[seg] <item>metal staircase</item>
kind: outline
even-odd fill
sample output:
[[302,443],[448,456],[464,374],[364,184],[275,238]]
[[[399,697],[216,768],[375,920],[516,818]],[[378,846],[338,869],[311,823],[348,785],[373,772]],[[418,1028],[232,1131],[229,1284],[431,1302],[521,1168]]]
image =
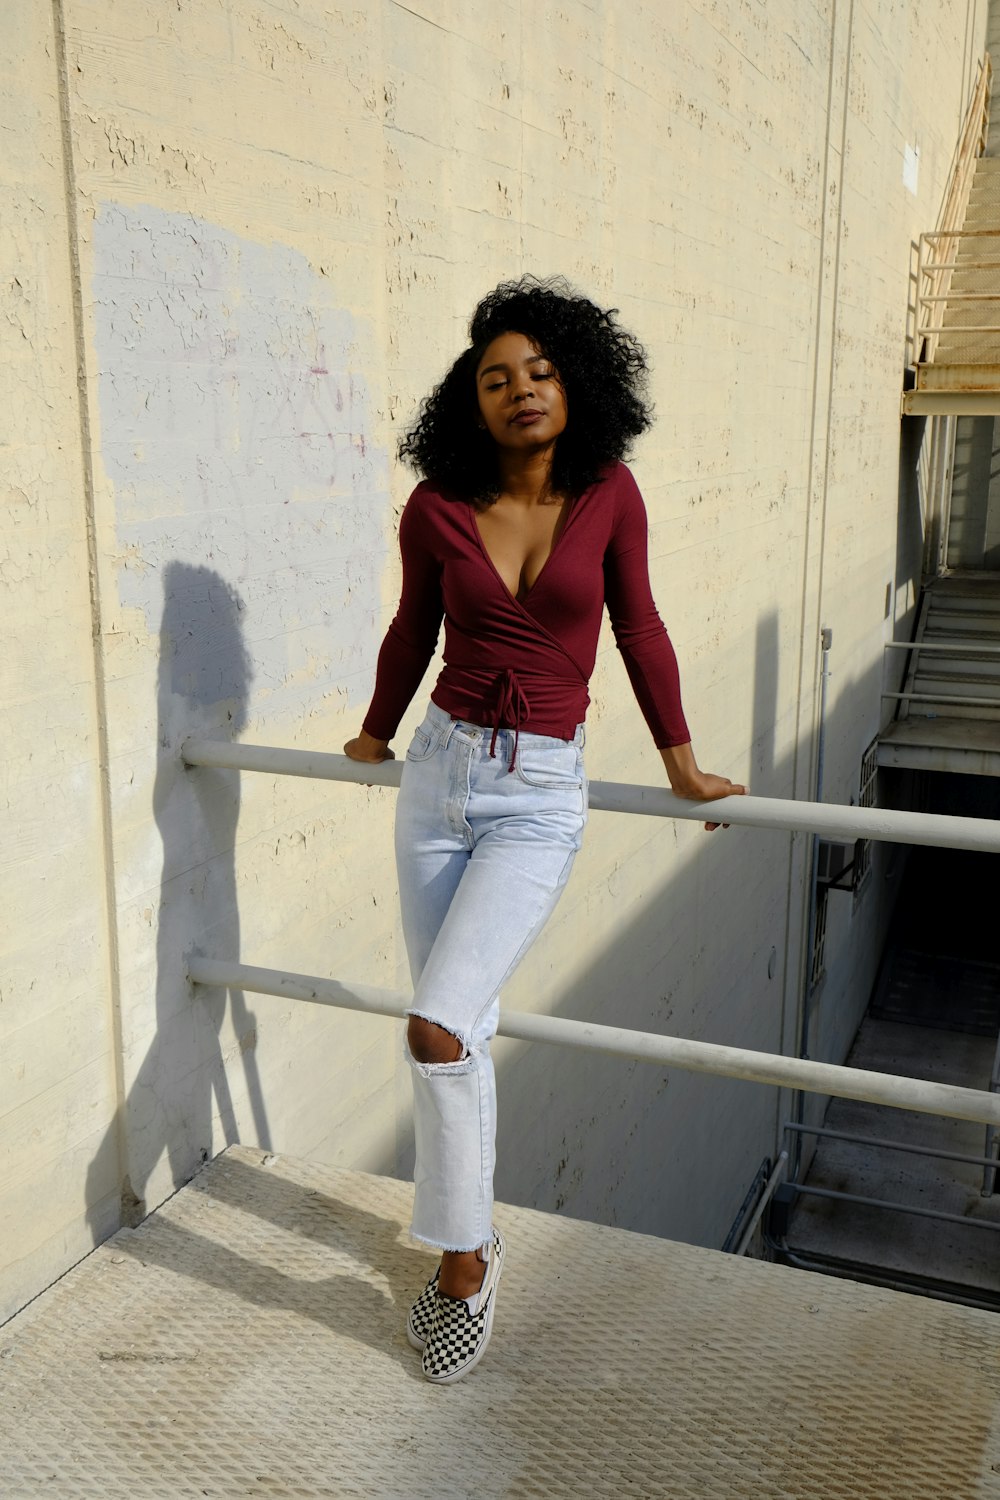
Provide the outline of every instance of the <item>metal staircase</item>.
[[906,646],[907,667],[902,689],[895,697],[899,705],[896,718],[879,736],[878,765],[1000,776],[1000,574],[981,572],[946,573],[932,580],[923,591],[914,641]]
[[1000,385],[1000,194],[1000,158],[982,156],[976,161],[964,223],[956,244],[953,270],[936,350],[934,375],[952,367],[949,377],[953,380],[956,368],[966,388]]
[[[926,544],[923,587],[913,641],[889,643],[890,650],[907,652],[902,682],[891,669],[886,676],[898,686],[883,697],[898,704],[895,719],[879,734],[878,765],[1000,776],[1000,456],[996,418],[1000,413],[1000,120],[991,123],[992,65],[986,53],[965,120],[937,228],[920,236],[912,346],[911,384],[902,397],[903,415],[928,415],[925,503]],[[993,6],[989,22],[991,42],[1000,43],[1000,7]]]

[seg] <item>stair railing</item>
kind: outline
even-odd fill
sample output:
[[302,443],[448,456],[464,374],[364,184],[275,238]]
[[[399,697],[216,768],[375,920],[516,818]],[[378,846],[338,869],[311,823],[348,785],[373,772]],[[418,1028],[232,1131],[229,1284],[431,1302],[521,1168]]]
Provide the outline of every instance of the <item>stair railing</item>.
[[[991,58],[987,52],[980,65],[976,88],[969,106],[953,164],[948,188],[937,228],[920,235],[918,254],[916,311],[913,356],[913,364],[931,364],[935,357],[961,238],[971,237],[963,232],[977,159],[984,154],[989,123],[992,74]],[[981,328],[970,328],[969,332],[1000,331],[990,323]],[[963,294],[963,300],[977,300],[987,295]],[[994,263],[975,264],[983,270]]]

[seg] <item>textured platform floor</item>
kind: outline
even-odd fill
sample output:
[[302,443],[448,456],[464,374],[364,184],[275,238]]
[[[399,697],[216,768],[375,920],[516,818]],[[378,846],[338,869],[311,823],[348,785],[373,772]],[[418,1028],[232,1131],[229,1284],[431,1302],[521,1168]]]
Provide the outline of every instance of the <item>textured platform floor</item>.
[[492,1346],[482,1366],[457,1387],[426,1384],[402,1331],[406,1307],[433,1263],[405,1237],[410,1189],[399,1182],[313,1166],[238,1148],[224,1154],[139,1229],[118,1234],[0,1331],[0,1490],[7,1499],[78,1497],[428,1497],[717,1497],[721,1500],[1000,1500],[1000,1324],[989,1314],[841,1282],[511,1207],[497,1210],[510,1246]]

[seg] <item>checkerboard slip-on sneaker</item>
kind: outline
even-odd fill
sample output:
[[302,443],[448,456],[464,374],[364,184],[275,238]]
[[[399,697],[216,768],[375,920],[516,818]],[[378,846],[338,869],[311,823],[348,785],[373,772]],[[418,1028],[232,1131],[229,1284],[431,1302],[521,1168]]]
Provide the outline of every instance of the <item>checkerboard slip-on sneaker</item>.
[[437,1315],[438,1285],[441,1267],[439,1266],[409,1310],[406,1327],[407,1338],[411,1346],[419,1351],[423,1351]]
[[423,1374],[434,1383],[448,1383],[458,1380],[471,1371],[484,1355],[490,1339],[498,1285],[502,1270],[505,1251],[504,1241],[499,1231],[494,1228],[483,1285],[473,1302],[476,1310],[472,1311],[468,1300],[450,1298],[438,1291],[436,1321],[428,1337],[422,1358]]

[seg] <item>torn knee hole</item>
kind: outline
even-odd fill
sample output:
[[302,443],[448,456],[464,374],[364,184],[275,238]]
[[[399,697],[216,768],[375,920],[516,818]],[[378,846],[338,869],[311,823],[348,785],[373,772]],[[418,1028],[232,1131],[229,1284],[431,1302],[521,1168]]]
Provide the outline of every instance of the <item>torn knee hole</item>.
[[415,1061],[425,1064],[445,1065],[460,1062],[466,1058],[467,1050],[460,1038],[437,1023],[421,1016],[411,1014],[408,1025],[407,1042],[410,1053]]

